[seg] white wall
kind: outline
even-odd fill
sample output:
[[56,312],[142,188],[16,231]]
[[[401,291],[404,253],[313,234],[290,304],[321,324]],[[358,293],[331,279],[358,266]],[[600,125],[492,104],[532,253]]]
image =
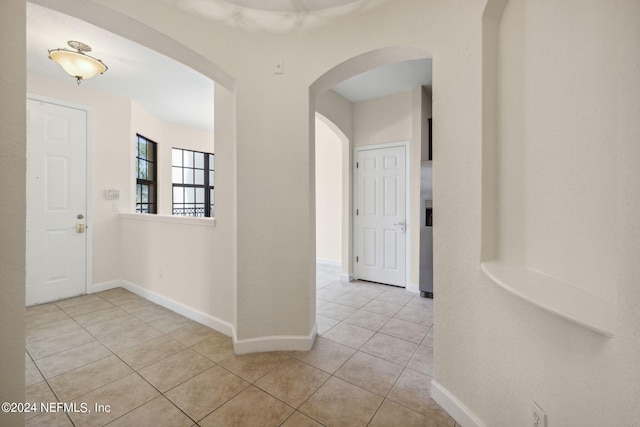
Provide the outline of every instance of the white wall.
[[[0,66],[0,121],[2,152],[0,159],[0,178],[3,183],[0,200],[0,208],[3,214],[0,224],[0,271],[2,275],[0,282],[0,338],[2,342],[0,349],[0,401],[5,402],[25,402],[25,337],[24,316],[26,277],[25,263],[26,243],[26,121],[25,117],[26,105],[25,95],[27,79],[23,77],[26,58],[24,50],[15,46],[25,46],[26,30],[26,10],[24,1],[18,0],[3,1],[0,17],[0,49],[5,57]],[[1,424],[8,426],[24,426],[24,415],[18,412],[9,414],[2,412],[0,416]]]
[[[629,137],[611,131],[611,122],[619,125],[622,118],[619,79],[611,77],[624,71],[620,61],[633,47],[623,34],[631,29],[637,34],[639,13],[626,2],[533,2],[510,0],[500,20],[491,20],[497,27],[494,47],[498,53],[495,70],[484,69],[497,75],[493,89],[490,81],[483,89],[497,91],[497,114],[493,116],[497,131],[483,142],[483,150],[498,172],[494,189],[485,186],[488,195],[493,194],[495,229],[483,229],[481,248],[485,242],[496,244],[486,252],[513,263],[520,263],[578,284],[607,301],[617,301],[621,290],[638,305],[638,293],[626,276],[631,273],[622,241],[634,241],[638,252],[638,234],[619,233],[621,225],[627,231],[631,223],[621,220],[619,209],[633,197],[625,183],[638,181],[638,174],[620,173],[622,156],[631,155]],[[465,240],[454,228],[461,218],[453,209],[442,212],[442,197],[448,197],[455,187],[447,181],[454,177],[441,168],[451,166],[452,139],[443,142],[439,121],[434,128],[436,149],[434,168],[434,200],[438,200],[437,269],[436,290],[441,289],[436,305],[436,379],[463,401],[471,404],[476,415],[489,426],[527,425],[530,421],[529,403],[535,399],[547,413],[549,426],[634,425],[638,417],[637,386],[633,405],[622,408],[629,375],[638,379],[636,362],[620,364],[621,356],[638,347],[638,338],[630,338],[630,329],[637,330],[628,308],[618,307],[616,338],[611,339],[555,316],[507,293],[486,278],[474,275],[472,266],[460,268],[460,262],[476,260],[454,254],[451,239],[465,246]],[[620,28],[621,16],[635,12],[635,27]],[[638,94],[638,78],[622,85]],[[465,313],[459,321],[446,313],[452,310]],[[440,113],[434,96],[434,117]],[[442,281],[464,285],[442,286]],[[491,108],[485,108],[483,114],[491,114]],[[486,157],[484,167],[492,168]],[[631,156],[638,159],[637,147]],[[456,362],[448,358],[457,353]],[[452,323],[439,322],[443,317]]]
[[[71,78],[68,82],[28,73],[27,90],[32,93],[87,106],[91,112],[93,180],[94,286],[124,280],[149,291],[155,292],[228,324],[233,322],[233,306],[229,303],[233,298],[232,264],[228,248],[233,246],[227,212],[232,208],[233,201],[228,197],[229,174],[224,166],[217,173],[216,203],[220,203],[216,216],[220,216],[224,229],[217,229],[205,220],[195,224],[176,218],[160,221],[121,217],[120,213],[133,213],[135,209],[135,134],[139,133],[159,143],[159,190],[160,214],[171,215],[171,150],[172,146],[210,152],[214,151],[213,133],[161,121],[130,100],[92,89],[89,84],[77,86]],[[103,191],[109,188],[120,189],[119,211],[114,211],[113,202],[103,198]],[[222,105],[220,112],[223,117],[228,108]],[[219,90],[224,99],[224,89]]]
[[[233,253],[228,249],[233,247],[232,228],[228,216],[234,205],[228,196],[230,181],[226,166],[216,158],[216,220],[171,217],[171,149],[175,147],[215,153],[214,133],[190,128],[159,120],[135,103],[132,103],[131,136],[131,152],[135,151],[135,134],[138,133],[155,141],[158,145],[158,184],[159,211],[157,216],[123,216],[120,235],[122,259],[120,278],[134,285],[201,313],[211,325],[222,332],[231,334],[234,321],[233,296]],[[224,118],[227,108],[222,106],[219,111]],[[224,88],[216,91],[224,98]],[[222,125],[213,127],[221,130],[226,126]],[[131,183],[135,182],[132,169]],[[220,221],[220,227],[213,226]]]
[[[131,110],[131,136],[133,143],[133,152],[135,152],[135,138],[137,133],[146,137],[157,143],[158,157],[158,214],[172,215],[172,177],[171,164],[172,148],[178,148],[211,153],[215,152],[214,139],[214,132],[205,131],[159,120],[136,103],[132,101]],[[131,202],[135,207],[135,192],[132,187],[133,198]]]
[[[502,77],[499,88],[498,194],[499,198],[497,256],[507,262],[516,263],[578,285],[591,293],[611,302],[616,300],[616,281],[610,279],[616,275],[615,229],[616,205],[617,168],[616,138],[612,138],[611,124],[616,122],[616,79],[602,79],[602,75],[615,75],[617,65],[615,43],[606,24],[615,20],[615,9],[594,3],[581,6],[582,14],[576,16],[568,4],[562,12],[551,15],[544,4],[533,4],[520,0],[511,0],[504,11],[499,38],[499,73]],[[571,120],[562,116],[565,111],[572,111]],[[594,57],[599,59],[597,67],[593,62]]]
[[316,111],[321,114],[333,123],[345,136],[350,141],[353,137],[353,103],[344,98],[331,90],[329,90],[317,96],[315,107]]
[[417,290],[419,280],[419,261],[420,205],[420,165],[422,154],[423,139],[427,137],[425,133],[425,120],[430,113],[431,105],[424,90],[420,87],[400,93],[353,104],[353,113],[354,147],[404,141],[409,142],[409,180],[408,184],[409,200],[407,223],[407,232],[409,245],[410,269],[406,286]]
[[343,143],[337,134],[326,125],[322,120],[315,119],[316,142],[315,146],[316,174],[316,258],[322,261],[328,261],[340,265],[342,261],[342,215],[343,189],[342,176],[343,160],[342,155]]
[[[482,16],[486,2],[468,1],[405,0],[380,3],[347,17],[338,17],[312,29],[281,35],[248,32],[173,9],[170,4],[154,1],[100,0],[96,2],[139,21],[184,44],[223,67],[235,80],[235,149],[226,156],[235,166],[235,217],[237,222],[234,272],[238,334],[245,339],[275,336],[304,336],[312,332],[314,287],[313,178],[311,165],[309,88],[319,77],[350,58],[386,46],[415,46],[433,53],[433,95],[434,141],[438,165],[434,169],[434,198],[438,204],[438,230],[434,236],[435,294],[435,373],[437,381],[489,426],[516,426],[529,424],[530,400],[543,398],[550,426],[631,425],[640,418],[637,357],[640,341],[637,331],[640,296],[637,285],[640,239],[636,217],[640,208],[638,194],[638,98],[640,73],[638,68],[640,17],[638,1],[538,1],[522,14],[532,22],[520,31],[537,37],[546,29],[544,40],[552,51],[522,52],[526,65],[557,67],[558,73],[539,83],[557,88],[552,100],[571,107],[558,112],[567,127],[583,122],[583,115],[613,131],[607,137],[615,140],[617,226],[615,230],[616,272],[605,280],[618,287],[618,338],[610,340],[544,312],[499,290],[480,270],[482,239],[483,115],[484,73],[492,68],[484,67]],[[615,123],[600,123],[600,114],[589,101],[584,110],[570,102],[577,87],[587,90],[610,79],[615,81]],[[573,67],[562,60],[555,66],[554,42],[566,47],[568,55],[605,44],[616,51],[614,71],[599,63],[597,56],[580,54],[572,58],[589,71],[567,75],[562,71]],[[551,171],[557,181],[581,170],[570,161]],[[23,26],[10,24],[2,30],[21,41]],[[272,75],[274,57],[285,61],[285,75]],[[538,115],[523,93],[514,99],[525,99],[523,113]],[[602,144],[597,135],[585,135],[583,145]],[[526,131],[544,137],[541,122]],[[537,82],[537,74],[525,74],[526,85]],[[9,328],[3,324],[3,336],[17,342]],[[592,30],[604,31],[603,39],[592,40]],[[10,72],[15,85],[20,86],[21,73]],[[21,364],[13,358],[10,366],[21,373]],[[24,220],[7,219],[19,229]],[[20,305],[20,297],[14,294],[9,302]],[[87,0],[82,7],[90,9],[95,3]],[[16,17],[21,20],[21,11],[9,9]],[[563,17],[569,25],[556,25]]]
[[342,230],[341,245],[341,268],[342,278],[346,280],[353,277],[353,202],[352,198],[353,180],[353,146],[352,142],[353,122],[353,104],[333,91],[329,90],[322,93],[316,97],[314,109],[327,126],[338,135],[342,142],[342,188],[341,192],[342,198],[341,226]]
[[412,141],[412,90],[376,99],[355,103],[353,107],[353,134],[354,146],[360,146],[381,144],[400,141]]

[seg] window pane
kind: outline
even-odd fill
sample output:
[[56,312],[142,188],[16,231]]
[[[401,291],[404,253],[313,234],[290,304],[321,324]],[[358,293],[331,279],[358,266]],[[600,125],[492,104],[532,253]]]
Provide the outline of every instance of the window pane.
[[185,198],[185,202],[187,203],[191,203],[195,202],[195,189],[193,188],[184,188]]
[[204,169],[204,153],[198,152],[195,153],[195,167],[200,169]]
[[183,179],[182,168],[180,167],[172,167],[172,183],[179,184],[183,183]]
[[184,167],[193,167],[194,165],[193,154],[195,154],[191,151],[185,150],[183,152],[184,163],[183,164]]
[[196,188],[196,203],[204,204],[205,199],[205,195],[204,188]]
[[142,158],[146,158],[146,154],[147,146],[146,141],[143,139],[140,138],[139,137],[137,146],[138,150],[138,157]]
[[193,182],[197,185],[204,185],[204,170],[198,169],[196,169],[194,170],[195,174],[195,182]]
[[172,151],[172,166],[182,166],[182,150],[173,148]]
[[215,155],[211,154],[209,156],[209,169],[213,170],[215,169],[214,164],[214,156]]
[[149,187],[146,185],[142,185],[141,192],[141,201],[144,203],[148,203],[149,201]]
[[215,172],[211,171],[209,173],[209,186],[214,186],[214,173]]
[[194,184],[193,169],[184,169],[184,179],[183,183],[188,184]]
[[174,187],[173,190],[173,202],[174,204],[179,203],[183,203],[184,201],[183,187]]
[[135,171],[137,180],[136,185],[136,211],[143,213],[157,213],[156,205],[157,197],[155,182],[157,170],[156,162],[157,156],[156,143],[138,134],[136,137],[136,145],[137,157],[135,165]]
[[214,203],[214,191],[212,188],[210,191],[210,202],[212,206]]
[[147,179],[147,162],[139,159],[138,162],[137,173],[137,177],[141,179]]

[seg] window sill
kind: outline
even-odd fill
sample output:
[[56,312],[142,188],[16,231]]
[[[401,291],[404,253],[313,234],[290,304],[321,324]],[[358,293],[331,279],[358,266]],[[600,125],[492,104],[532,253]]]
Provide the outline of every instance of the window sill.
[[575,285],[520,266],[499,261],[481,262],[481,268],[490,279],[509,292],[551,313],[595,331],[608,337],[614,337],[616,318],[614,305],[596,296],[589,293]]
[[120,218],[149,222],[160,222],[187,225],[193,225],[211,227],[216,227],[216,218],[191,217],[167,215],[153,214],[127,213],[120,213]]

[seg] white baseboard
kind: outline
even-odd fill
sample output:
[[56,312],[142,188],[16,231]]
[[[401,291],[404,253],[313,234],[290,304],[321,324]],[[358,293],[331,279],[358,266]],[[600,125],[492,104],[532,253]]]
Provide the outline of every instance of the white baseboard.
[[121,287],[164,307],[226,335],[232,337],[235,354],[241,354],[281,350],[310,350],[314,344],[317,333],[317,324],[314,325],[309,336],[274,336],[255,338],[243,340],[238,340],[233,325],[227,322],[193,308],[177,301],[124,280],[115,280],[92,285],[93,292],[98,292],[114,288]]
[[467,407],[434,379],[431,382],[431,397],[437,403],[463,427],[486,427],[484,423]]
[[229,323],[177,301],[129,282],[122,280],[93,284],[93,292],[98,292],[118,287],[126,289],[155,303],[197,322],[207,326],[219,332],[228,336],[233,336],[234,333],[233,326]]
[[119,280],[115,280],[111,281],[92,284],[87,291],[89,293],[98,292],[119,287],[122,287],[122,282]]
[[354,278],[353,276],[349,274],[341,273],[340,276],[340,281],[346,282],[350,282],[354,280]]
[[315,323],[311,333],[307,336],[272,336],[239,340],[233,335],[234,350],[236,354],[242,354],[258,352],[285,350],[307,351],[311,349],[315,341],[317,334],[317,323]]
[[341,261],[337,260],[329,259],[316,258],[316,264],[329,266],[334,267],[341,267]]
[[413,293],[417,294],[421,291],[419,291],[419,286],[418,284],[408,283],[406,286],[406,290]]

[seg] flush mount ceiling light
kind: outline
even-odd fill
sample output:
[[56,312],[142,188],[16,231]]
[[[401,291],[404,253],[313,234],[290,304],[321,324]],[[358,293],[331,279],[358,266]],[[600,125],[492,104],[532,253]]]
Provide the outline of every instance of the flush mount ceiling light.
[[88,79],[93,77],[97,74],[102,74],[107,71],[108,67],[100,60],[87,55],[85,52],[89,52],[93,49],[83,42],[75,41],[68,41],[67,45],[76,51],[65,49],[57,49],[49,50],[49,58],[60,64],[65,71],[71,76],[76,78],[79,86],[82,80]]

